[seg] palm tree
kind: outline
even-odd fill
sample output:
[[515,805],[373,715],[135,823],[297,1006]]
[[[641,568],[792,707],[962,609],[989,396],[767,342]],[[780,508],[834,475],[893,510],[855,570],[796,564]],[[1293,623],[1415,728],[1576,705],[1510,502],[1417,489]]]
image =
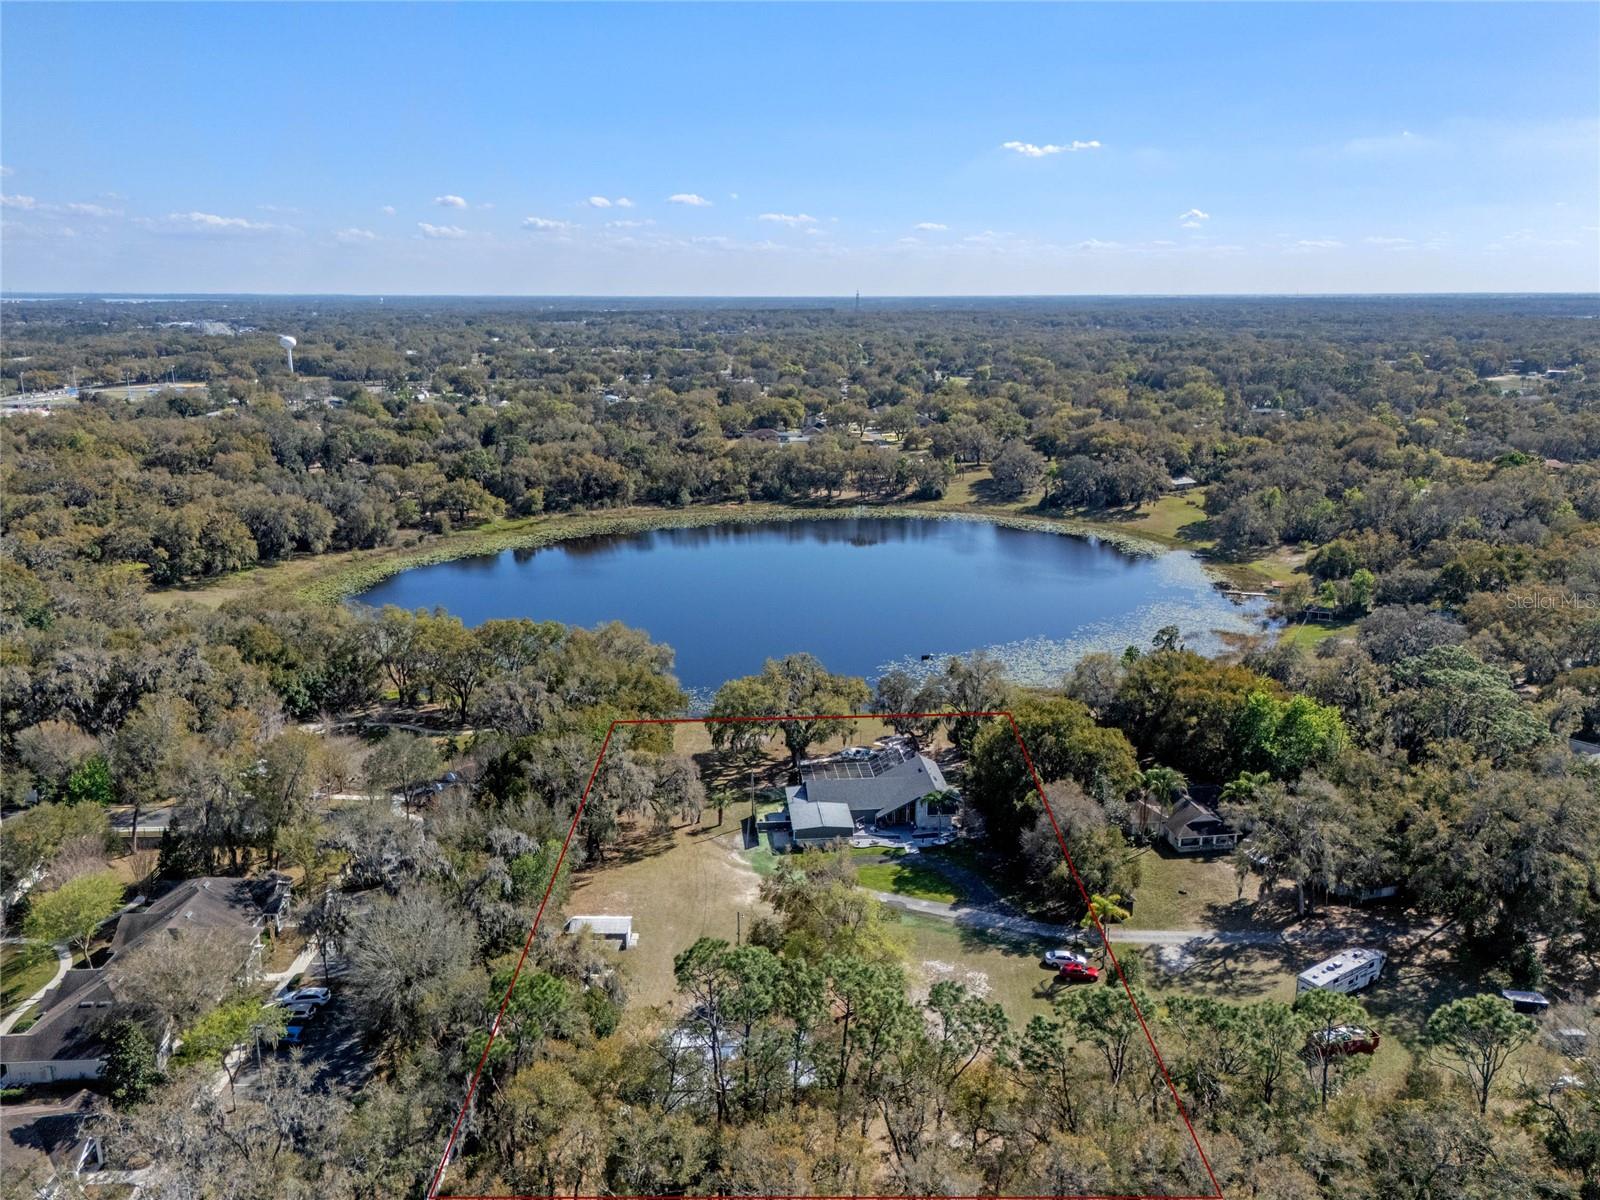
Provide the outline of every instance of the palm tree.
[[1082,930],[1098,926],[1105,935],[1102,939],[1100,954],[1102,967],[1106,965],[1109,934],[1104,931],[1107,924],[1127,920],[1131,915],[1131,911],[1122,905],[1124,898],[1120,893],[1106,894],[1092,894],[1089,899],[1088,908],[1079,923]]
[[[1175,768],[1162,765],[1154,765],[1141,774],[1141,783],[1147,802],[1156,805],[1165,816],[1175,798],[1186,791],[1188,782],[1186,776]],[[1141,807],[1138,833],[1148,833],[1148,807]]]
[[1225,803],[1244,804],[1255,800],[1259,794],[1272,780],[1269,772],[1241,772],[1235,779],[1223,785],[1220,794],[1220,800]]

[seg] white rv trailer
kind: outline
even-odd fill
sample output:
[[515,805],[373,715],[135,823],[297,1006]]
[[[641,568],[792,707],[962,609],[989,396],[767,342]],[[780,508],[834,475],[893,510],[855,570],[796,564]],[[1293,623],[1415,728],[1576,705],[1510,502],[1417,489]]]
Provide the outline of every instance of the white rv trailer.
[[1297,994],[1319,989],[1347,993],[1358,991],[1377,979],[1386,960],[1385,952],[1368,948],[1353,948],[1344,950],[1299,974],[1297,978]]

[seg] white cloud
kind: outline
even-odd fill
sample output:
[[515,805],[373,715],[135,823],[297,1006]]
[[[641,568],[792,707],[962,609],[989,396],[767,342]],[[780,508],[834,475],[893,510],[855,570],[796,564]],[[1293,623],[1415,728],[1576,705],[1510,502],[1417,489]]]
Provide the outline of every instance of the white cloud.
[[28,210],[34,209],[37,205],[36,199],[31,196],[15,194],[0,194],[0,207]]
[[379,210],[383,215],[392,216],[396,215],[396,208],[392,205],[382,205]]
[[462,196],[451,194],[446,194],[435,197],[433,202],[436,206],[450,208],[463,209],[468,206],[467,201]]
[[1434,140],[1404,130],[1397,134],[1352,138],[1341,147],[1345,154],[1361,157],[1383,157],[1436,149],[1441,144]]
[[694,207],[710,207],[713,203],[704,197],[694,193],[677,193],[668,197],[668,202]]
[[729,199],[735,201],[739,200],[739,194],[736,192],[729,192]]
[[337,230],[334,235],[335,240],[343,244],[359,244],[373,241],[377,239],[377,235],[372,231],[356,227]]
[[920,231],[936,232],[948,230],[948,226],[943,223],[931,222],[921,222],[914,225],[913,229]]
[[595,208],[604,209],[611,208],[613,202],[609,199],[603,196],[594,195],[587,198],[584,202],[587,206]]
[[1025,157],[1038,158],[1060,154],[1101,148],[1101,143],[1097,140],[1082,141],[1075,140],[1066,144],[1045,144],[1041,145],[1022,141],[1008,141],[1002,144],[1002,148],[1012,151]]
[[784,224],[793,227],[815,224],[817,219],[805,213],[794,214],[774,213],[770,212],[760,214],[758,219],[762,221]]
[[69,203],[64,206],[67,211],[79,215],[100,218],[122,216],[122,210],[107,207],[91,203]]
[[10,177],[13,173],[13,168],[5,165],[0,165],[0,177]]
[[615,202],[616,206],[620,208],[632,208],[635,206],[633,201],[627,197],[618,197]]
[[148,228],[169,232],[211,233],[224,234],[269,232],[282,227],[268,223],[252,221],[241,217],[230,217],[197,211],[192,211],[185,213],[169,213],[163,220],[138,219],[138,223]]
[[1304,251],[1312,251],[1342,248],[1343,243],[1337,239],[1327,238],[1315,238],[1311,239],[1299,239],[1291,244],[1290,249]]
[[1369,236],[1362,239],[1366,244],[1387,247],[1404,247],[1414,245],[1412,239],[1403,237],[1379,236]]
[[607,228],[624,229],[633,229],[653,226],[656,222],[651,219],[621,219],[607,222]]
[[458,240],[467,237],[466,231],[457,226],[438,226],[423,222],[417,222],[422,237],[436,239]]
[[536,216],[527,216],[522,223],[523,228],[540,231],[558,231],[568,229],[572,227],[569,222]]
[[1201,228],[1204,222],[1210,219],[1211,215],[1196,208],[1192,208],[1179,215],[1180,228],[1195,229]]

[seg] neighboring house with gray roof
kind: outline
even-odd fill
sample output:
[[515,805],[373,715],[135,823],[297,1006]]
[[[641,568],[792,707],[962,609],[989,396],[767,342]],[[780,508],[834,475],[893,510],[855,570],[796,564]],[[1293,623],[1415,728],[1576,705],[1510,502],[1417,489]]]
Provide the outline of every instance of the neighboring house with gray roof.
[[1217,852],[1234,849],[1239,839],[1239,834],[1212,808],[1192,798],[1185,798],[1178,804],[1173,813],[1164,823],[1163,830],[1165,839],[1173,850],[1181,854]]
[[[182,882],[146,907],[123,913],[114,932],[108,964],[159,937],[178,938],[201,931],[212,931],[238,943],[241,975],[249,979],[259,970],[262,948],[259,935],[269,921],[278,926],[287,907],[287,877],[260,879],[201,878]],[[24,1032],[0,1036],[0,1086],[97,1078],[102,1073],[104,1049],[99,1033],[105,1020],[123,1006],[109,971],[103,968],[74,968],[66,972],[59,986],[44,997],[37,1021]]]
[[794,843],[815,845],[848,838],[855,829],[908,827],[921,831],[949,831],[958,801],[936,761],[921,753],[908,738],[886,738],[869,750],[849,750],[827,758],[802,761],[800,765],[801,784],[785,789],[788,800],[786,822]]
[[42,1196],[77,1193],[65,1190],[66,1181],[104,1166],[104,1158],[98,1138],[87,1131],[88,1119],[101,1109],[101,1098],[83,1089],[66,1098],[35,1103],[9,1104],[0,1109],[0,1161],[4,1162],[7,1181],[18,1188],[17,1195],[32,1194]]

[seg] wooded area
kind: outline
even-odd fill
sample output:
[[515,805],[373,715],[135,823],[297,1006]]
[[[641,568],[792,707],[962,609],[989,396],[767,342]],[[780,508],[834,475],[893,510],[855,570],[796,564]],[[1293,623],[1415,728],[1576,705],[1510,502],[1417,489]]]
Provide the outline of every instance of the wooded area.
[[[1134,893],[1139,803],[1205,783],[1253,845],[1236,870],[1307,914],[1361,888],[1401,885],[1404,920],[1429,924],[1475,993],[1541,987],[1592,1015],[1600,931],[1600,770],[1567,739],[1600,737],[1600,346],[1586,299],[1498,299],[1005,302],[762,308],[618,303],[602,311],[505,301],[230,300],[231,337],[199,333],[192,305],[8,304],[6,384],[84,382],[82,403],[0,422],[0,744],[5,806],[0,882],[13,918],[71,908],[59,936],[85,948],[122,896],[98,897],[109,863],[132,890],[213,874],[292,871],[305,936],[350,963],[345,987],[373,1073],[358,1095],[326,1087],[298,1060],[272,1057],[247,1092],[213,1091],[214,1060],[153,1065],[164,1036],[270,1041],[221,978],[196,1002],[157,985],[203,962],[117,961],[142,1019],[118,1034],[106,1139],[122,1165],[153,1164],[150,1196],[423,1196],[546,886],[561,912],[578,880],[740,799],[750,742],[717,741],[721,779],[650,726],[618,730],[560,871],[559,848],[612,720],[685,712],[669,649],[617,624],[592,630],[313,602],[285,586],[205,608],[175,590],[255,566],[428,537],[427,547],[499,518],[766,502],[798,506],[937,500],[961,482],[991,503],[1115,524],[1189,475],[1205,493],[1198,537],[1217,561],[1281,572],[1274,611],[1296,623],[1315,607],[1349,627],[1311,646],[1265,636],[1207,660],[1169,630],[1152,645],[1085,657],[1057,689],[1020,692],[983,658],[866,684],[794,655],[718,692],[713,714],[784,714],[862,702],[885,712],[1012,708],[1090,897]],[[858,887],[847,855],[785,857],[759,884],[767,914],[734,943],[705,938],[677,949],[675,1011],[642,1011],[612,953],[543,922],[470,1112],[450,1187],[475,1194],[1195,1194],[1212,1186],[1119,986],[1068,988],[1027,1022],[957,982],[915,992],[896,915]],[[1308,1036],[1373,1018],[1354,997],[1239,1003],[1155,988],[1150,965],[1126,951],[1129,977],[1226,1196],[1600,1199],[1600,1093],[1593,1059],[1568,1067],[1580,1083],[1498,1073],[1493,1052],[1532,1035],[1468,994],[1415,1013],[1414,1058],[1402,1079],[1364,1080],[1360,1055],[1305,1060]],[[1054,921],[1085,917],[1007,723],[966,719],[938,726],[965,762],[964,792],[992,853],[1013,864]],[[107,808],[172,808],[171,829],[128,856],[108,833]],[[205,383],[128,402],[122,378]],[[773,743],[798,762],[819,732],[782,727]],[[299,338],[292,378],[275,341],[283,330]]]

